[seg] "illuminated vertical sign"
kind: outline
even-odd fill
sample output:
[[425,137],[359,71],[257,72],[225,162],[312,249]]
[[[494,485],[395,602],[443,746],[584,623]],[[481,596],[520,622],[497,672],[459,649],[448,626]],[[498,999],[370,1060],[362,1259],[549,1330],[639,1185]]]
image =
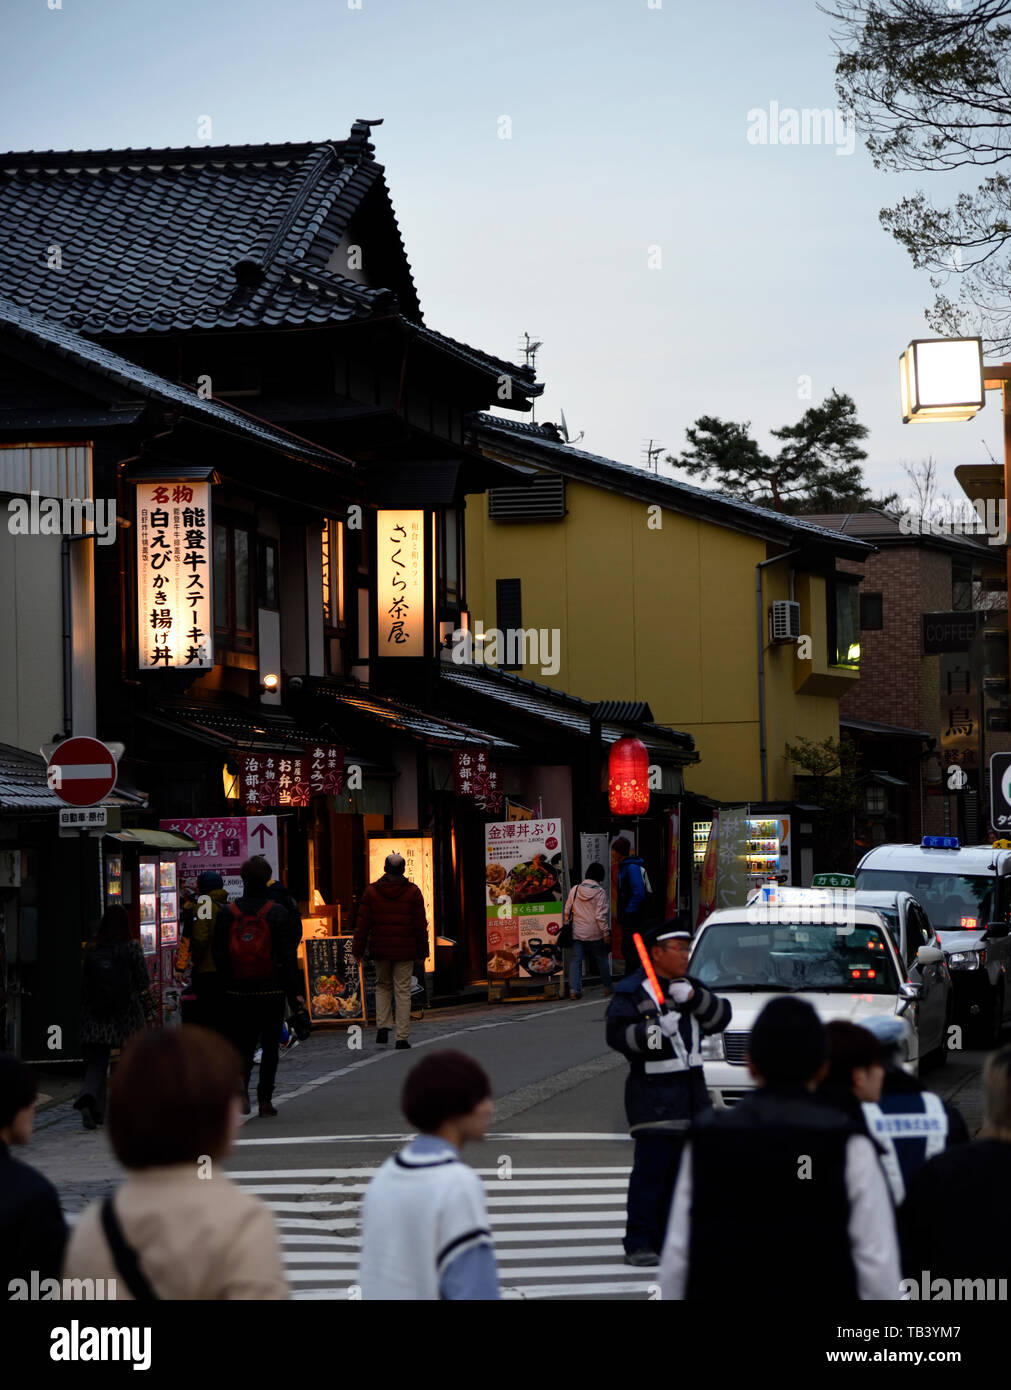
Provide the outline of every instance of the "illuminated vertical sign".
[[137,483],[137,592],[138,660],[140,670],[179,668],[203,670],[213,668],[213,640],[211,623],[212,569],[210,518],[210,483],[204,482]]
[[369,881],[374,882],[383,875],[385,858],[392,853],[400,854],[406,860],[405,877],[421,889],[428,926],[429,951],[425,964],[426,973],[433,971],[435,966],[434,949],[435,926],[434,921],[434,881],[433,842],[431,834],[392,831],[386,836],[372,836],[368,841],[369,863]]
[[377,514],[377,567],[378,655],[420,657],[424,655],[425,613],[424,608],[424,572],[425,548],[423,511],[379,510]]

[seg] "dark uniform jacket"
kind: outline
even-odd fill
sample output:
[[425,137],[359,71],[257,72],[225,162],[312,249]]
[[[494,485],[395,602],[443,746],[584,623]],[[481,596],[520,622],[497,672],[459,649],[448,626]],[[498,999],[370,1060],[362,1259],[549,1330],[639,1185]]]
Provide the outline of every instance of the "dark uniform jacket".
[[31,1280],[32,1271],[37,1271],[40,1279],[59,1278],[68,1234],[55,1188],[49,1181],[34,1169],[13,1157],[5,1143],[0,1140],[0,1299],[7,1300],[11,1297],[10,1282],[15,1279]]
[[648,1129],[686,1130],[696,1115],[711,1107],[702,1071],[701,1037],[723,1031],[731,1021],[732,1010],[729,1000],[716,996],[693,978],[685,977],[695,992],[691,1000],[681,1006],[677,1043],[663,1034],[658,1027],[659,1011],[651,993],[645,986],[645,972],[641,968],[617,983],[606,1015],[606,1038],[608,1045],[622,1053],[631,1063],[625,1091],[626,1113],[633,1134]]

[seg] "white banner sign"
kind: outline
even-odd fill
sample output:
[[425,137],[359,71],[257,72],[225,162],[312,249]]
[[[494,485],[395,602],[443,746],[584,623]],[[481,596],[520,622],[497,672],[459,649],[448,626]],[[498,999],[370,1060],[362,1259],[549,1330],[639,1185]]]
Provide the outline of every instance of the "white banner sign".
[[210,484],[206,482],[137,483],[137,609],[139,666],[141,670],[177,668],[206,669],[213,668],[212,599],[213,594],[210,507]]
[[377,515],[377,577],[378,655],[420,657],[424,655],[424,566],[424,511],[378,510]]

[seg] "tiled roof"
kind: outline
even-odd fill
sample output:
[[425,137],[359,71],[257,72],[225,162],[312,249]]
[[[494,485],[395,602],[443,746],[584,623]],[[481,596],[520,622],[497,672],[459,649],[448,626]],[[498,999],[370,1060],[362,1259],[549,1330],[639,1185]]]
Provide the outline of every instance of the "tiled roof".
[[[922,530],[904,529],[898,517],[877,508],[869,508],[863,511],[808,515],[806,520],[823,527],[872,542],[878,545],[892,543],[915,543],[928,546],[939,543],[945,548],[968,549],[977,553],[982,549],[985,553],[988,548],[987,538],[981,531],[976,538],[971,534],[926,530],[928,523],[924,521]],[[913,518],[911,524],[921,525],[919,519]]]
[[[596,704],[506,672],[445,662],[440,669],[440,679],[479,697],[494,701],[503,707],[530,715],[559,730],[589,738],[591,733],[591,720]],[[632,725],[605,721],[600,727],[604,742],[611,743],[634,732],[652,754],[669,756],[676,751],[681,761],[697,761],[698,755],[693,752],[694,741],[690,735],[649,723]]]
[[478,443],[505,451],[516,450],[523,461],[539,463],[543,467],[629,495],[636,495],[676,511],[707,515],[710,519],[745,532],[795,544],[811,541],[830,544],[835,551],[855,557],[866,557],[873,549],[867,543],[797,516],[781,513],[671,478],[665,477],[572,447],[564,441],[556,425],[507,420],[485,413],[476,413],[469,422]]
[[[65,803],[48,787],[46,763],[41,756],[6,745],[0,745],[0,816],[10,812],[54,812],[65,807]],[[147,805],[145,793],[128,793],[116,790],[105,798],[102,805],[139,808]]]
[[[373,121],[358,120],[346,141],[132,150],[20,152],[0,154],[0,287],[16,303],[92,336],[321,325],[395,315],[435,344],[488,373],[508,372],[524,395],[540,393],[532,372],[422,327],[421,307],[384,176],[368,137]],[[382,283],[369,287],[326,267],[354,220],[354,237],[369,235],[365,253]],[[60,250],[60,268],[49,268],[54,246]]]
[[497,752],[519,753],[519,747],[507,739],[466,726],[461,726],[428,714],[414,706],[386,697],[373,696],[353,690],[322,684],[315,688],[318,695],[331,699],[366,718],[377,722],[394,732],[400,732],[432,746],[450,748],[476,747],[490,749]]
[[130,393],[157,400],[166,405],[178,407],[191,418],[239,434],[287,455],[343,468],[353,467],[350,461],[317,445],[308,443],[277,427],[224,403],[199,396],[188,386],[172,382],[85,338],[61,324],[29,312],[0,295],[0,332],[7,329],[20,338],[56,352],[63,358],[98,372],[102,377],[126,388]]

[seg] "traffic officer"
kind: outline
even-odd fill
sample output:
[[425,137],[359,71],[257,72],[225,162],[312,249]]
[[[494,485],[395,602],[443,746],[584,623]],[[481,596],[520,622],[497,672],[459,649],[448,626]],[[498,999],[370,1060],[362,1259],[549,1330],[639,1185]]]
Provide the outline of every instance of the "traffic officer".
[[897,1207],[903,1203],[910,1180],[928,1159],[957,1144],[969,1142],[969,1135],[965,1121],[959,1111],[935,1093],[924,1089],[917,1079],[907,1074],[902,1067],[900,1051],[904,1053],[907,1031],[901,1017],[881,1016],[866,1020],[862,1025],[876,1036],[884,1052],[885,1076],[881,1096],[876,1103],[864,1101],[862,1105],[868,1131],[879,1146],[879,1156]]
[[634,1162],[628,1189],[625,1263],[649,1267],[659,1262],[681,1154],[689,1126],[700,1112],[711,1107],[702,1069],[701,1036],[722,1032],[731,1021],[731,1004],[686,975],[692,936],[686,913],[643,932],[662,998],[658,1002],[642,965],[616,984],[606,1017],[606,1042],[630,1061],[625,1090],[626,1115],[635,1144]]

